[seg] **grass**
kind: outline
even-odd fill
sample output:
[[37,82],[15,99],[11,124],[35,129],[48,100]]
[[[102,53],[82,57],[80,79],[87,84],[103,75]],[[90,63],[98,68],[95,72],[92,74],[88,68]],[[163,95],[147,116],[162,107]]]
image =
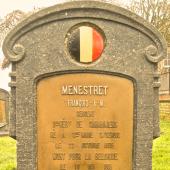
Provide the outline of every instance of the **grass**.
[[154,139],[153,148],[153,170],[170,170],[170,115],[161,115],[161,137],[155,140]]
[[16,167],[16,141],[11,138],[7,137],[0,137],[0,170],[14,170]]
[[[170,114],[169,116],[165,115],[161,115],[161,137],[155,140],[154,139],[153,150],[153,170],[170,170]],[[14,170],[16,166],[16,141],[8,137],[0,137],[0,170]]]

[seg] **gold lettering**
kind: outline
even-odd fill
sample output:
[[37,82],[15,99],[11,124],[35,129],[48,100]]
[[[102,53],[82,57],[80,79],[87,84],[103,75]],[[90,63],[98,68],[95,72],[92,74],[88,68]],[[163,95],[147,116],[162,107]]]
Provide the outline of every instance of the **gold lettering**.
[[118,160],[118,154],[116,153],[107,154],[101,153],[96,153],[95,156],[95,160]]
[[81,148],[88,149],[99,149],[100,147],[100,143],[82,143],[82,144]]
[[92,128],[117,128],[118,126],[117,127],[117,122],[113,121],[90,121],[89,123],[89,127]]
[[92,111],[77,111],[77,117],[94,117],[94,113],[96,112]]
[[93,138],[93,133],[91,132],[73,132],[72,135],[73,138]]
[[69,160],[81,160],[81,154],[79,153],[73,153],[69,154]]
[[53,128],[58,128],[56,127],[61,128],[69,128],[70,127],[72,122],[71,121],[67,121],[64,120],[60,121],[54,121],[53,124]]
[[62,94],[67,94],[68,88],[68,86],[62,86]]
[[80,121],[77,121],[76,124],[76,128],[82,128],[82,123],[84,122]]
[[100,135],[100,138],[120,138],[120,133],[114,132],[116,133],[112,132],[102,132],[98,135]]
[[103,86],[99,85],[101,86],[94,85],[96,86],[88,85],[90,86],[76,85],[63,85],[61,89],[62,92],[60,93],[63,95],[97,95],[102,96],[102,95],[106,96],[107,94],[107,92],[108,86]]
[[54,153],[53,156],[53,160],[65,160],[65,154],[61,153]]

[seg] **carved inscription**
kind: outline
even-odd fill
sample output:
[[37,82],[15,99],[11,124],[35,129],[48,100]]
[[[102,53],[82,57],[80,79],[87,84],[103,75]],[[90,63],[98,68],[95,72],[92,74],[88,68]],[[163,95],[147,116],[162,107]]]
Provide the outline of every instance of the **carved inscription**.
[[130,80],[120,77],[108,75],[82,73],[77,74],[72,74],[56,76],[41,80],[37,86],[37,102],[38,132],[38,170],[89,170],[131,170],[132,168],[133,131],[133,84]]
[[5,109],[5,101],[1,100],[0,101],[0,123],[2,123],[6,122]]
[[102,95],[100,96],[105,95],[107,95],[107,88],[109,87],[105,86],[97,86],[89,85],[91,86],[75,85],[63,85],[62,88],[62,95]]

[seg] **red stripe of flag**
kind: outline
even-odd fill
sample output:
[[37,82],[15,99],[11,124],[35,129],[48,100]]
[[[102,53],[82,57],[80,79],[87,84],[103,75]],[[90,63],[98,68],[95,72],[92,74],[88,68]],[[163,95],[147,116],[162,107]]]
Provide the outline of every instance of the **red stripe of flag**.
[[103,38],[102,37],[97,31],[93,29],[93,50],[92,61],[93,61],[97,60],[100,56],[103,50],[104,46]]

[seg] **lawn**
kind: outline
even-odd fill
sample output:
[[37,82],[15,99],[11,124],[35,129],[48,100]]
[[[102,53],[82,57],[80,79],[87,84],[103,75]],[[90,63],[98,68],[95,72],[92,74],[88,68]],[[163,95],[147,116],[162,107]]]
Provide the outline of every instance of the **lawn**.
[[7,137],[0,137],[0,170],[14,170],[16,166],[16,141],[11,138]]
[[153,152],[153,170],[170,170],[170,116],[168,117],[162,117],[161,122],[161,137],[155,140],[154,139]]
[[[161,137],[155,140],[154,139],[153,152],[153,170],[170,170],[170,119],[166,117],[162,117],[161,122]],[[16,166],[16,141],[8,137],[1,137],[0,140],[0,170],[14,170]]]

